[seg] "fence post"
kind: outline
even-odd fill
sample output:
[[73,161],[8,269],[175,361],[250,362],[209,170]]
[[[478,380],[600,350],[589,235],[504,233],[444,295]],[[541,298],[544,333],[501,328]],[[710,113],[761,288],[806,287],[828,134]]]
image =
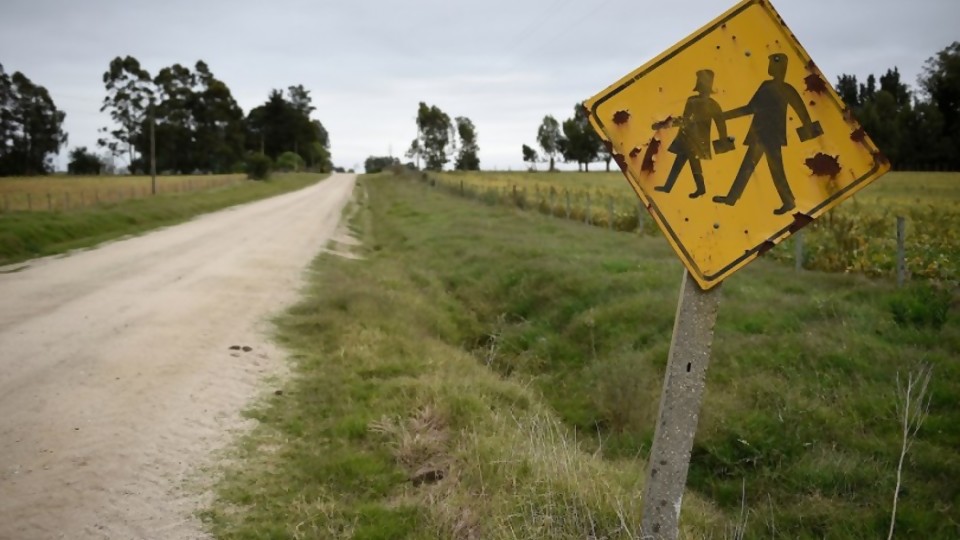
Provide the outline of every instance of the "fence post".
[[795,249],[795,270],[799,272],[803,270],[804,254],[804,230],[800,230],[794,235]]
[[897,247],[897,287],[903,287],[906,280],[905,243],[905,218],[902,216],[897,216],[896,221]]

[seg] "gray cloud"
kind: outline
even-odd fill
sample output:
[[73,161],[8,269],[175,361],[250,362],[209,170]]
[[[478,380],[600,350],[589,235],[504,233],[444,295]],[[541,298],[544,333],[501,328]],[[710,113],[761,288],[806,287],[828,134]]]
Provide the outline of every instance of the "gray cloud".
[[[733,2],[717,0],[676,0],[672,2],[547,0],[462,2],[448,0],[350,1],[207,2],[178,0],[165,2],[98,0],[85,1],[5,0],[0,10],[0,60],[7,71],[19,70],[49,89],[59,107],[66,111],[70,146],[95,146],[97,128],[110,121],[99,109],[103,95],[102,74],[113,56],[132,54],[152,72],[174,63],[192,64],[202,58],[230,88],[245,111],[264,101],[270,89],[302,83],[313,92],[317,114],[331,133],[335,163],[352,168],[373,153],[402,155],[415,134],[414,116],[419,100],[438,105],[452,116],[468,116],[477,124],[484,168],[521,168],[520,144],[533,144],[537,126],[545,113],[568,118],[575,103],[592,95],[728,9]],[[960,2],[953,0],[894,1],[780,0],[776,7],[830,80],[849,72],[861,78],[897,65],[907,83],[914,84],[925,60],[958,38],[955,26],[960,17]]]

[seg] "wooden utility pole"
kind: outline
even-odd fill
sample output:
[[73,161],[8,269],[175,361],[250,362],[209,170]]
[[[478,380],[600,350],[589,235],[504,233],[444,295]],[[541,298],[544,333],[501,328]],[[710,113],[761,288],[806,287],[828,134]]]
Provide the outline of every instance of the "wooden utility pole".
[[155,115],[151,110],[150,135],[150,159],[151,181],[151,191],[152,195],[157,195],[156,174],[155,138]]

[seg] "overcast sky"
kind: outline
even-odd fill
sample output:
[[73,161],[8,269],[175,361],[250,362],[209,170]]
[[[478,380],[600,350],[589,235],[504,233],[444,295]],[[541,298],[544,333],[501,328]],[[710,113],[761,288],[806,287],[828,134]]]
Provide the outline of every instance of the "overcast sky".
[[[403,155],[416,133],[414,118],[419,100],[436,105],[450,115],[471,117],[478,130],[482,168],[522,169],[521,144],[535,145],[536,128],[547,113],[561,120],[571,115],[574,103],[590,97],[732,6],[734,0],[481,0],[408,0],[282,1],[0,0],[0,61],[7,72],[20,71],[49,90],[58,108],[65,110],[69,145],[96,148],[97,128],[109,124],[108,114],[98,112],[104,95],[102,75],[114,56],[133,55],[152,73],[175,63],[191,66],[200,58],[226,83],[245,112],[265,101],[270,89],[302,84],[312,92],[317,117],[330,131],[334,163],[349,168],[362,164],[367,155]],[[914,85],[926,59],[960,38],[960,0],[778,0],[774,5],[831,82],[842,72],[864,77],[897,65],[907,83]]]

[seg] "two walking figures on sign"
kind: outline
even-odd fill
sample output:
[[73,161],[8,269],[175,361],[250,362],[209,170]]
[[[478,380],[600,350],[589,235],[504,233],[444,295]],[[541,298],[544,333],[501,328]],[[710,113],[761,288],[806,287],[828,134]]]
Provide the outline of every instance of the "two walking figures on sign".
[[[726,121],[748,115],[754,116],[743,143],[747,150],[734,181],[726,195],[712,197],[713,202],[734,206],[737,202],[761,159],[765,157],[775,187],[783,205],[772,212],[777,215],[783,215],[796,207],[795,197],[787,181],[782,158],[782,148],[787,145],[787,107],[795,111],[802,124],[797,130],[800,141],[806,141],[824,134],[819,122],[812,121],[799,92],[785,80],[787,69],[787,56],[781,53],[770,54],[768,73],[772,78],[762,83],[747,105],[725,112],[711,96],[714,76],[713,70],[697,71],[696,94],[687,99],[682,117],[673,120],[669,125],[681,128],[668,150],[676,156],[665,185],[653,188],[658,191],[669,193],[673,188],[684,166],[689,163],[695,184],[695,191],[689,194],[689,198],[699,198],[707,193],[701,162],[712,158],[710,139],[713,123],[717,125],[718,139],[713,141],[712,150],[718,154],[735,150],[734,138],[728,136]],[[653,129],[664,128],[662,124],[654,124]]]

